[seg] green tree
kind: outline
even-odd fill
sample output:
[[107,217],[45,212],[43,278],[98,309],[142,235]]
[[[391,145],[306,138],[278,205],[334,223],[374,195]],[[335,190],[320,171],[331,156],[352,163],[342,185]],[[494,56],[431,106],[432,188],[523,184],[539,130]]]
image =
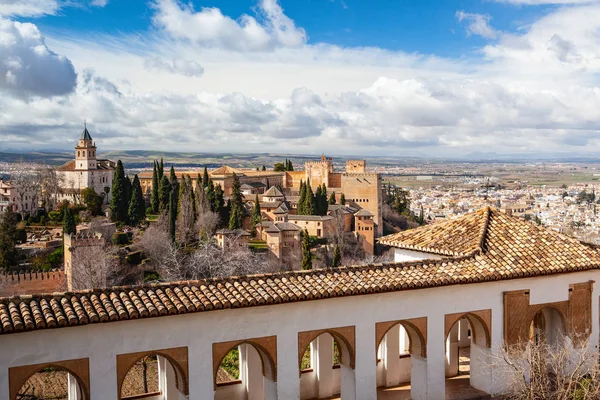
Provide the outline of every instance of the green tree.
[[170,172],[170,176],[169,180],[171,187],[171,195],[175,196],[174,200],[175,204],[175,219],[177,216],[179,200],[179,183],[176,175],[175,170],[173,165],[171,165]]
[[322,197],[323,199],[322,187],[319,185],[315,194],[315,202],[314,207],[316,212],[314,213],[317,215],[323,215],[321,214],[322,206]]
[[300,184],[300,193],[297,208],[297,213],[300,215],[306,215],[305,209],[306,197],[306,187],[303,181],[301,179]]
[[274,171],[277,172],[282,172],[286,171],[286,165],[285,167],[284,163],[279,162],[274,164]]
[[306,215],[316,215],[316,200],[310,183],[310,179],[307,179],[306,188],[306,195],[304,209]]
[[164,164],[163,159],[161,156],[160,163],[159,165],[157,162],[158,172],[158,177],[159,185],[164,175]]
[[63,224],[63,233],[64,235],[75,234],[76,232],[76,225],[74,216],[72,211],[70,207],[65,210]]
[[129,203],[128,194],[128,189],[129,185],[125,176],[122,162],[118,160],[116,169],[112,185],[112,194],[110,207],[111,213],[111,221],[119,223],[127,224],[128,214],[128,207]]
[[203,178],[202,182],[204,187],[207,188],[209,185],[210,179],[208,173],[207,168],[205,165],[203,174]]
[[345,205],[346,203],[345,197],[344,193],[341,193],[340,199],[340,203],[341,205]]
[[18,221],[17,214],[12,211],[8,206],[0,217],[0,268],[7,269],[17,263],[17,255],[16,246],[18,239],[17,225]]
[[156,161],[154,161],[153,166],[152,185],[151,200],[152,210],[154,213],[158,213],[160,207],[159,194],[159,187],[160,181],[158,175],[158,166]]
[[81,190],[81,197],[87,209],[92,215],[96,216],[102,214],[102,204],[103,200],[101,196],[97,194],[93,188],[88,188]]
[[215,187],[211,179],[207,182],[206,193],[206,197],[207,201],[210,205],[211,209],[212,212],[216,212],[215,209]]
[[202,177],[200,173],[198,173],[197,178],[196,188],[204,188],[203,181]]
[[239,177],[233,172],[232,194],[230,197],[230,206],[231,208],[229,222],[229,229],[233,230],[242,228],[243,224],[244,212],[243,200],[241,192],[240,185]]
[[164,174],[160,183],[159,194],[159,205],[160,203],[159,211],[163,211],[168,210],[169,205],[169,201],[171,190],[171,185],[168,178]]
[[261,208],[260,206],[258,194],[256,194],[255,197],[255,201],[251,217],[252,224],[252,228],[253,232],[255,231],[255,227],[262,222],[262,217]]
[[177,189],[176,188],[172,188],[169,199],[169,236],[172,242],[175,242],[176,229],[177,209],[177,197],[176,193]]
[[293,164],[291,160],[288,160],[287,171],[294,171],[294,169]]
[[266,171],[266,166],[264,165],[262,165],[262,171]]
[[332,192],[329,198],[328,204],[329,203],[331,205],[335,205],[336,203],[335,192]]
[[341,252],[339,246],[336,245],[334,250],[334,254],[332,264],[332,268],[336,268],[340,266],[341,264]]
[[145,219],[145,204],[141,186],[139,179],[136,173],[132,185],[132,193],[129,205],[128,212],[129,220],[132,225],[136,225]]
[[302,259],[301,270],[312,270],[312,255],[310,251],[310,240],[307,229],[305,229],[302,235]]

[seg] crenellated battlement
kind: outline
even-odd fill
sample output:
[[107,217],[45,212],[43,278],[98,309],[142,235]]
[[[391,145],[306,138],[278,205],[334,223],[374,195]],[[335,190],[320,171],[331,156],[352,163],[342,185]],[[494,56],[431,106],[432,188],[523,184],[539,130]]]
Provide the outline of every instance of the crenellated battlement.
[[366,169],[366,160],[347,160],[346,163],[346,172],[349,173],[364,173]]
[[55,269],[48,271],[42,271],[32,270],[0,273],[0,297],[7,297],[15,295],[21,295],[41,293],[50,293],[64,289],[65,277],[65,271],[62,269]]

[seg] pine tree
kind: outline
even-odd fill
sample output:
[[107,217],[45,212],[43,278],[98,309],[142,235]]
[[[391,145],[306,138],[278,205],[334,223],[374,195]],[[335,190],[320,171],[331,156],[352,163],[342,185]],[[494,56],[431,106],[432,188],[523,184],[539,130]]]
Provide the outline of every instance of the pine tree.
[[336,268],[340,266],[341,262],[341,252],[339,246],[336,245],[334,251],[334,255],[332,263],[332,268]]
[[204,168],[203,179],[202,181],[205,188],[209,186],[209,183],[210,179],[208,173],[206,165]]
[[12,266],[17,264],[18,257],[16,249],[17,239],[18,241],[17,222],[17,214],[12,211],[8,206],[0,217],[0,269],[7,269]]
[[342,193],[340,197],[340,203],[341,205],[345,205],[346,202],[344,193]]
[[305,229],[302,235],[302,259],[301,270],[312,270],[312,255],[310,251],[310,240],[307,229]]
[[240,185],[239,177],[234,173],[233,174],[232,194],[230,197],[230,207],[231,207],[229,223],[229,229],[233,230],[242,228],[243,224],[244,212],[243,200]]
[[153,165],[152,186],[151,199],[152,211],[156,214],[159,210],[159,204],[160,206],[159,197],[159,185],[160,181],[158,177],[158,169],[157,162],[154,160]]
[[329,198],[329,204],[331,205],[335,205],[336,203],[335,192],[332,192]]
[[261,211],[258,194],[256,194],[255,199],[255,203],[252,212],[251,221],[252,219],[252,230],[255,231],[255,227],[262,222],[262,216]]
[[71,209],[67,208],[65,211],[63,223],[63,233],[64,235],[75,234],[76,232],[76,225],[73,213]]
[[117,165],[112,184],[112,194],[110,207],[111,211],[111,221],[119,223],[127,224],[128,214],[128,188],[129,186],[126,179],[122,162],[118,159]]
[[160,183],[159,192],[159,211],[163,211],[168,210],[169,206],[169,199],[171,191],[171,185],[168,178],[164,174]]
[[177,196],[176,193],[178,189],[174,188],[171,191],[169,199],[169,235],[173,244],[175,241],[176,228],[177,210],[177,204],[176,200]]
[[136,225],[145,219],[145,206],[144,199],[140,182],[137,174],[136,174],[133,181],[132,186],[132,192],[131,199],[129,205],[128,212],[129,220],[132,225]]
[[297,211],[298,215],[306,215],[305,209],[306,195],[306,187],[302,180],[300,182],[300,193],[297,207]]

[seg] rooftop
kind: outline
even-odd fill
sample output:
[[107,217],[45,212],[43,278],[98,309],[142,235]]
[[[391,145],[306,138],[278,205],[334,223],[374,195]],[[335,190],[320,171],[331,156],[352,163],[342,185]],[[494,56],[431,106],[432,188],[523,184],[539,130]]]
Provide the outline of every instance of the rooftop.
[[596,250],[573,239],[489,208],[485,208],[455,219],[385,237],[381,241],[396,246],[447,255],[445,259],[313,270],[196,281],[190,281],[140,286],[119,287],[87,291],[24,296],[0,299],[0,334],[78,325],[225,309],[287,303],[373,293],[381,293],[452,285],[506,280],[596,269],[600,268],[600,255]]

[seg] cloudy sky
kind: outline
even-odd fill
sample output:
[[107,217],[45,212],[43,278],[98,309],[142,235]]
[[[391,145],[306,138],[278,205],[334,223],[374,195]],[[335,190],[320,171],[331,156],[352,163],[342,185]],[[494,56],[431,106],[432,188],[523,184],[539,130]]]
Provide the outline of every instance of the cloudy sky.
[[476,151],[517,154],[531,152],[600,155],[600,0],[107,0],[0,0],[0,150],[71,149],[85,120],[101,151],[111,149],[139,149],[208,152],[275,152],[343,155],[460,156]]

